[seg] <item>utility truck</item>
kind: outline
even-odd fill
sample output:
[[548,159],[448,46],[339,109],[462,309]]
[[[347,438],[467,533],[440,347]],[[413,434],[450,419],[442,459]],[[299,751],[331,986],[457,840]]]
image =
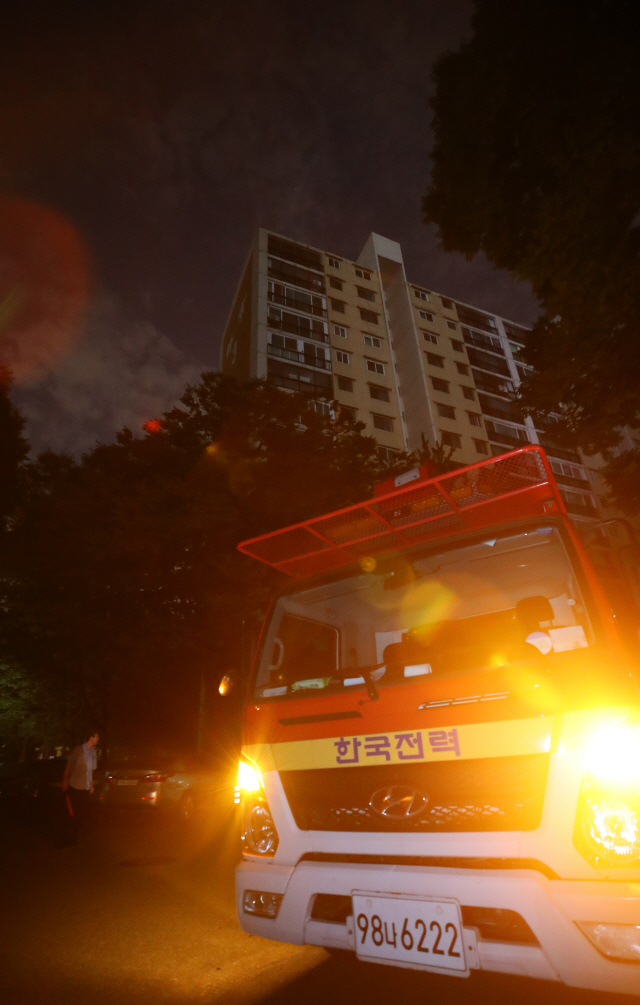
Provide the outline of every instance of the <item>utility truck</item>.
[[[632,578],[615,580],[620,614],[573,524],[542,448],[529,446],[435,478],[419,468],[380,486],[373,499],[240,544],[240,550],[290,576],[266,617],[246,697],[238,784],[242,830],[242,861],[235,874],[240,925],[248,932],[274,940],[352,951],[361,960],[467,978],[473,969],[505,972],[606,991],[640,994],[640,692],[637,680],[637,615]],[[601,548],[597,562],[613,583],[623,565]]]

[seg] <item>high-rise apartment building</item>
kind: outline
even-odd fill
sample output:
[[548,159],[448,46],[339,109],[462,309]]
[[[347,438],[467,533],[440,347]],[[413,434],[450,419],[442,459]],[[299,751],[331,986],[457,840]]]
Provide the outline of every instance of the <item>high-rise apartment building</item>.
[[407,281],[400,244],[372,233],[356,262],[261,229],[255,237],[224,334],[220,370],[239,379],[267,378],[286,390],[308,389],[317,395],[318,408],[330,410],[335,400],[340,410],[363,423],[385,453],[420,448],[423,436],[432,446],[439,442],[454,448],[453,460],[465,465],[530,442],[544,445],[569,509],[576,520],[597,518],[604,504],[596,459],[586,460],[577,452],[558,447],[543,436],[509,398],[528,370],[520,357],[527,328]]

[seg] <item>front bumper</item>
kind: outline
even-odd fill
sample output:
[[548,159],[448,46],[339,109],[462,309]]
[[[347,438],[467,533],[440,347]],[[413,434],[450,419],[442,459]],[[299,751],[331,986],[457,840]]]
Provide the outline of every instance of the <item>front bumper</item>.
[[[640,995],[640,964],[614,962],[601,955],[576,924],[580,921],[640,925],[640,884],[625,882],[552,880],[532,870],[483,870],[335,863],[301,862],[295,867],[245,859],[236,871],[236,894],[240,921],[244,931],[282,942],[355,950],[353,926],[311,919],[314,896],[319,893],[348,896],[355,890],[456,899],[462,906],[510,909],[522,916],[537,938],[539,946],[487,941],[478,937],[478,931],[465,929],[469,968],[482,969],[563,982],[567,985],[603,991]],[[262,918],[243,913],[243,896],[246,888],[284,894],[277,919]]]

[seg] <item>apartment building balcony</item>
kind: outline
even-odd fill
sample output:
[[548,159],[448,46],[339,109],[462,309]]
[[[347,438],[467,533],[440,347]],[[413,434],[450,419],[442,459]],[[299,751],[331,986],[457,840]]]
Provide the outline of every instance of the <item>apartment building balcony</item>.
[[267,351],[269,355],[292,361],[292,362],[301,363],[318,369],[332,371],[331,361],[309,353],[303,353],[268,344]]
[[467,344],[467,356],[472,366],[505,376],[510,378],[510,373],[508,365],[505,359],[472,347],[471,345]]
[[268,277],[276,281],[288,283],[318,293],[325,294],[325,286],[324,277],[313,273],[303,268],[270,258],[268,262]]
[[328,314],[327,310],[322,307],[306,301],[301,297],[282,295],[269,291],[268,294],[268,300],[273,303],[291,308],[320,317],[327,318]]
[[567,510],[570,514],[594,519],[598,517],[598,511],[592,504],[588,503],[583,505],[573,501],[568,501],[565,497],[565,503]]
[[529,439],[525,430],[520,430],[510,427],[505,427],[500,424],[485,420],[485,426],[489,439],[497,444],[506,445],[516,448],[529,443]]
[[276,312],[271,309],[268,314],[267,321],[269,327],[290,334],[320,342],[329,343],[329,335],[324,329],[323,323],[299,315],[295,315],[280,311]]
[[591,489],[588,480],[564,475],[556,473],[554,473],[555,478],[558,483],[565,486],[586,489]]

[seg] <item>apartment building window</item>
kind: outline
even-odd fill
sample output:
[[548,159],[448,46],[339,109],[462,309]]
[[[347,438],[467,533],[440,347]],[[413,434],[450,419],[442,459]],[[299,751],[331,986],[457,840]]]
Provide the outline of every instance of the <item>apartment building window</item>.
[[383,446],[378,446],[377,452],[381,458],[385,461],[389,463],[393,463],[396,459],[399,452],[397,449],[389,447]]
[[270,333],[270,344],[279,348],[297,352],[298,350],[298,339],[284,336],[274,333]]
[[426,311],[420,310],[418,312],[420,318],[431,323],[434,321],[434,317],[432,313]]
[[342,338],[348,338],[348,328],[340,325],[334,324],[333,328],[335,336]]
[[336,361],[346,365],[350,365],[351,359],[351,354],[340,350],[336,350]]
[[442,393],[449,393],[449,382],[445,380],[435,377],[431,377],[431,382],[433,387],[435,391]]
[[312,403],[314,411],[319,415],[326,417],[333,417],[334,413],[330,402],[322,400],[317,400]]
[[441,403],[436,403],[439,416],[449,419],[455,420],[455,408],[449,405]]
[[467,412],[470,424],[474,426],[480,427],[482,424],[482,419],[480,414],[473,412]]
[[419,299],[425,301],[429,301],[429,295],[425,292],[420,290],[414,289],[415,296]]
[[427,358],[428,363],[432,366],[439,368],[444,368],[444,357],[427,351],[425,354]]
[[331,306],[333,311],[341,313],[345,313],[345,303],[341,301],[335,299],[331,299]]
[[468,400],[475,400],[475,389],[465,386],[461,386],[464,398]]
[[473,440],[475,447],[476,451],[480,454],[486,455],[489,453],[488,444],[485,440],[475,439]]
[[467,376],[469,375],[469,367],[465,364],[459,363],[461,362],[456,362],[457,372],[462,375]]
[[350,378],[342,376],[338,376],[337,381],[338,389],[342,391],[349,392],[353,392],[354,380]]
[[338,269],[340,269],[341,265],[340,260],[337,259],[332,257],[328,257],[328,265],[333,268]]
[[359,308],[360,317],[363,321],[374,324],[378,324],[378,314],[374,312],[367,310],[363,308]]
[[449,329],[456,330],[456,326],[455,322],[448,320],[447,325]]
[[356,288],[358,296],[362,299],[364,299],[371,302],[375,302],[375,293],[367,289],[357,286]]
[[386,402],[390,402],[390,393],[388,389],[380,386],[370,384],[369,389],[370,397],[374,399]]
[[342,291],[343,287],[343,281],[332,276],[328,278],[330,287],[337,290]]
[[348,419],[355,422],[357,418],[357,409],[353,407],[347,406],[340,404],[339,408],[340,416]]
[[382,340],[378,337],[367,334],[363,335],[365,345],[372,347],[378,348],[378,349],[382,348]]
[[433,344],[438,345],[439,343],[439,338],[436,334],[429,332],[423,330],[422,332],[424,340]]
[[387,432],[393,432],[393,421],[390,417],[372,413],[374,427]]
[[459,341],[460,340],[451,339],[451,343],[454,351],[461,353],[464,351],[464,346],[463,342]]
[[550,466],[558,478],[566,483],[572,484],[576,482],[580,482],[586,486],[588,484],[585,469],[577,465],[555,459],[550,459]]
[[371,273],[358,267],[355,268],[355,273],[357,277],[363,279],[367,281],[371,281]]
[[458,450],[461,446],[461,436],[455,433],[448,431],[441,431],[441,440],[444,445]]
[[366,359],[367,369],[372,372],[385,375],[385,365],[381,362],[370,359]]
[[442,297],[441,296],[441,301],[442,305],[445,309],[452,310],[453,310],[453,303],[450,299]]

